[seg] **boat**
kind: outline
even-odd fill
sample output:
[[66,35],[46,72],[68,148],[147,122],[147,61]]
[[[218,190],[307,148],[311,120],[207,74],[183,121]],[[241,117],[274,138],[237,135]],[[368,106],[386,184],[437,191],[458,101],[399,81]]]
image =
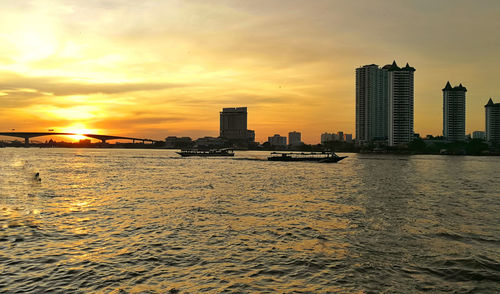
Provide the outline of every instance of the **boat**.
[[346,158],[348,156],[339,156],[333,152],[306,152],[308,153],[300,152],[302,153],[296,152],[272,152],[270,157],[268,157],[268,161],[308,161],[326,163],[335,163]]
[[209,157],[234,156],[234,153],[232,149],[216,149],[206,150],[191,149],[187,150],[182,150],[179,152],[175,152],[178,154],[182,156],[183,157],[190,157],[194,156],[201,157]]

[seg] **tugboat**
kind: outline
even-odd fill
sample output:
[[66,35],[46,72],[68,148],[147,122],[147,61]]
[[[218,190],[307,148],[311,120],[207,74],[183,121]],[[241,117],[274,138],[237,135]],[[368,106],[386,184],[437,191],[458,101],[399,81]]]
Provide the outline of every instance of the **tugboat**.
[[348,156],[339,156],[333,152],[310,152],[306,153],[302,152],[303,153],[295,152],[272,152],[270,157],[268,157],[268,161],[309,161],[325,163],[335,163],[347,157]]
[[232,149],[218,149],[204,150],[191,149],[187,150],[182,150],[179,152],[175,152],[178,154],[182,156],[183,157],[190,157],[194,156],[203,157],[221,157],[234,156],[234,153]]

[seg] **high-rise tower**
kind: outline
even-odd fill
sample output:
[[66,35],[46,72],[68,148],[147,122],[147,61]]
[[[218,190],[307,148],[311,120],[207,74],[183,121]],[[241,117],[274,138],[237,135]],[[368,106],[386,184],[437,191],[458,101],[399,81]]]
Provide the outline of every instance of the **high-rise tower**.
[[443,136],[447,139],[453,141],[465,141],[466,112],[466,105],[465,101],[467,89],[461,85],[454,87],[447,81],[446,87],[442,89],[443,93]]
[[356,69],[356,140],[358,144],[364,144],[375,141],[387,141],[388,131],[388,74],[387,70],[379,68],[378,65],[372,64],[360,67]]
[[415,68],[411,67],[407,63],[405,67],[401,68],[397,66],[395,60],[392,65],[383,67],[388,70],[388,110],[389,121],[388,126],[388,139],[390,147],[408,143],[413,140],[414,128],[414,76]]
[[488,102],[485,106],[486,126],[486,139],[489,143],[496,144],[500,144],[500,103],[493,103],[493,100],[490,98]]

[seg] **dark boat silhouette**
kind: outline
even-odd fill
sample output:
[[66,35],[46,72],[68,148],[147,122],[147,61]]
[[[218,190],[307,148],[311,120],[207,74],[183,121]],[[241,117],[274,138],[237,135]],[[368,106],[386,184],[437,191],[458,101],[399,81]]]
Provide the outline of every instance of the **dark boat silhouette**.
[[234,156],[234,153],[232,149],[218,149],[204,150],[191,149],[187,150],[182,150],[179,152],[175,152],[178,154],[182,156],[183,157],[190,157],[194,156],[203,157],[215,157]]
[[300,152],[272,152],[270,157],[268,157],[268,161],[308,161],[326,163],[335,163],[347,157],[348,156],[339,156],[333,152],[304,152],[298,153]]

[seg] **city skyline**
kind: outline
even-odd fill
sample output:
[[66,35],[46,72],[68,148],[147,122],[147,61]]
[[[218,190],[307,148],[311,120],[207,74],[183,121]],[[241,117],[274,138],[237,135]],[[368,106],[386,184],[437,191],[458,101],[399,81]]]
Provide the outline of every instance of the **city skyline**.
[[490,97],[499,100],[500,86],[496,81],[500,70],[493,61],[500,59],[500,41],[495,30],[500,24],[496,16],[500,10],[500,2],[485,0],[489,5],[478,5],[464,1],[390,1],[349,3],[345,1],[275,1],[271,2],[214,1],[210,6],[201,1],[129,2],[89,2],[21,1],[0,4],[2,11],[0,38],[4,45],[0,50],[0,125],[3,130],[29,131],[53,129],[59,132],[83,130],[87,133],[104,133],[160,139],[171,135],[196,137],[217,136],[219,132],[219,108],[245,106],[249,109],[248,126],[255,131],[256,141],[265,142],[268,136],[300,130],[304,143],[318,143],[322,133],[334,130],[355,134],[355,96],[353,70],[364,64],[384,64],[395,59],[400,65],[408,62],[418,70],[415,80],[415,96],[414,132],[422,134],[442,134],[442,85],[448,80],[453,84],[467,84],[466,118],[466,134],[485,129],[483,107]]

